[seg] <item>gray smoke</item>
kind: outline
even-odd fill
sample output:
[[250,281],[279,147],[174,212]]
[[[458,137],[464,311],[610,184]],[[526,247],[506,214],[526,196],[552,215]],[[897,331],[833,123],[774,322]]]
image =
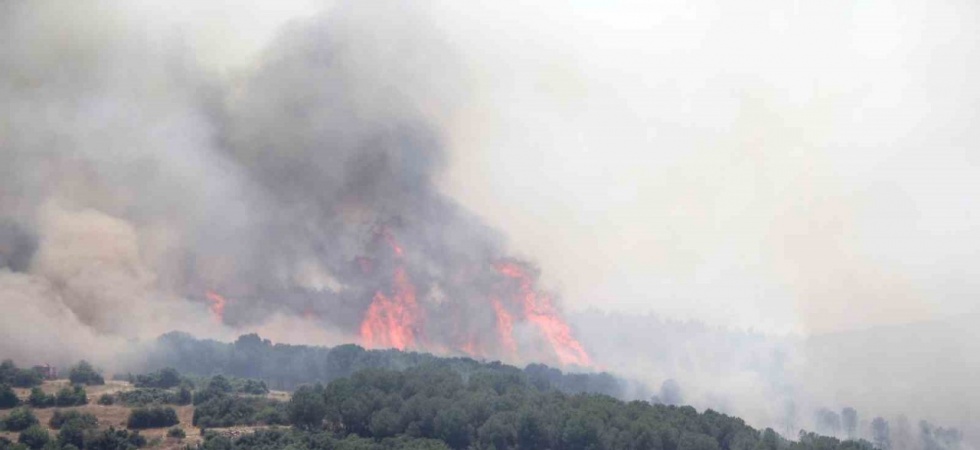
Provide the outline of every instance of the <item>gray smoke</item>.
[[[344,1],[325,14],[284,27],[254,65],[233,74],[216,75],[203,68],[177,31],[152,26],[121,2],[4,2],[0,28],[0,149],[4,161],[0,190],[0,307],[3,311],[4,352],[22,358],[44,348],[67,347],[57,358],[94,347],[113,352],[127,340],[148,338],[176,328],[205,336],[227,337],[238,331],[255,330],[273,338],[327,344],[354,340],[377,294],[406,296],[404,342],[381,338],[377,345],[403,345],[432,351],[556,362],[556,355],[541,333],[523,321],[518,282],[500,275],[492,264],[506,259],[501,235],[439,191],[434,183],[449,159],[440,128],[450,117],[466,86],[453,50],[434,26],[425,6]],[[495,299],[512,318],[520,353],[511,353],[499,336]],[[60,339],[57,345],[42,336],[47,328],[86,339]],[[537,271],[526,263],[507,258],[535,275]],[[29,340],[9,339],[37,331]]]
[[759,427],[771,427],[785,436],[796,437],[801,429],[844,439],[864,439],[892,450],[976,448],[976,413],[980,398],[969,386],[980,361],[980,348],[974,336],[977,316],[803,337],[785,336],[707,326],[701,323],[666,320],[653,315],[630,315],[592,311],[571,314],[570,320],[593,351],[597,365],[616,369],[615,373],[662,388],[652,401],[667,403],[679,402],[738,416]]

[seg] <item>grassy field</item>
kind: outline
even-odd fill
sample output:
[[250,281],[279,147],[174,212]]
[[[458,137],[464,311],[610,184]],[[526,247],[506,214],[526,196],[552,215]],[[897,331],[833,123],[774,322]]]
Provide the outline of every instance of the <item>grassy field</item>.
[[[50,428],[48,423],[56,409],[67,410],[75,410],[92,413],[98,418],[100,429],[107,429],[110,425],[119,428],[126,428],[126,424],[131,408],[120,405],[103,406],[96,403],[102,394],[133,390],[134,388],[130,383],[122,381],[107,381],[105,385],[85,387],[89,403],[83,406],[56,408],[32,409],[42,425],[55,437],[57,431]],[[192,405],[174,406],[180,422],[178,426],[185,431],[187,437],[182,440],[166,437],[168,428],[139,430],[141,434],[147,438],[148,447],[164,449],[179,449],[189,444],[194,446],[201,441],[200,430],[192,425],[194,410]],[[45,381],[41,387],[45,393],[53,394],[70,383],[66,380]],[[232,435],[240,435],[263,427],[234,427],[230,428],[210,430]],[[289,393],[274,391],[267,396],[282,401],[288,401]],[[14,388],[17,395],[25,402],[30,393],[30,389]],[[16,442],[19,433],[11,432],[0,432],[0,435]],[[0,418],[6,417],[11,410],[0,410]]]

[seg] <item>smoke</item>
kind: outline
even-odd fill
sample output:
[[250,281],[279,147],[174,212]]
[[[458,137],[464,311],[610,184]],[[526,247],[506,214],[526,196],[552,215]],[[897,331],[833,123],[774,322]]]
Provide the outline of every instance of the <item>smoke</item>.
[[[262,28],[188,28],[164,14],[184,14],[145,2],[0,1],[0,311],[0,352],[20,361],[66,363],[84,354],[111,369],[115,355],[128,345],[173,329],[223,339],[251,330],[278,341],[330,345],[350,341],[526,362],[588,362],[662,388],[659,399],[733,412],[783,432],[818,427],[842,437],[833,415],[852,405],[867,419],[886,417],[895,447],[922,434],[894,418],[917,404],[924,419],[968,430],[980,401],[969,392],[976,332],[961,323],[932,347],[916,328],[865,336],[784,337],[662,322],[651,316],[580,313],[568,328],[561,320],[561,300],[540,286],[559,286],[571,304],[647,311],[774,331],[829,332],[974,309],[969,256],[975,250],[970,151],[975,110],[963,113],[958,103],[977,94],[961,61],[975,61],[975,43],[962,46],[956,30],[970,29],[970,6],[930,6],[928,23],[876,22],[878,7],[780,3],[754,7],[716,2],[661,2],[654,14],[629,2],[566,9],[556,3],[467,5],[456,2],[338,2],[319,14]],[[909,46],[894,36],[922,36],[922,45]],[[518,265],[517,277],[500,272],[501,263]],[[513,254],[541,261],[540,269]],[[869,426],[854,432],[870,438]]]
[[[56,4],[6,2],[4,6],[2,71],[4,176],[0,186],[0,254],[6,280],[0,291],[9,322],[22,322],[15,301],[58,311],[27,323],[89,337],[72,345],[75,352],[110,354],[124,341],[145,339],[175,329],[224,338],[234,331],[260,331],[274,339],[329,344],[352,340],[370,346],[407,348],[484,357],[589,365],[588,355],[562,318],[554,298],[536,285],[538,273],[532,264],[508,256],[502,236],[440,191],[435,183],[450,158],[442,130],[467,92],[467,80],[456,54],[425,5],[344,2],[315,17],[287,24],[251,64],[232,73],[218,73],[201,64],[182,31],[153,22],[135,6],[112,2],[81,3],[66,9]],[[20,355],[55,346],[47,338],[17,343]]]
[[[980,400],[972,386],[973,373],[980,369],[980,349],[975,331],[976,315],[896,326],[871,327],[866,330],[801,336],[787,336],[709,326],[697,321],[673,321],[653,315],[632,315],[591,311],[571,313],[570,322],[589,345],[597,365],[613,369],[619,375],[660,388],[651,400],[669,404],[682,403],[737,416],[758,427],[770,427],[787,437],[796,437],[801,429],[844,439],[890,442],[890,449],[975,448],[977,406]],[[929,429],[944,427],[942,443],[912,425],[924,420]]]

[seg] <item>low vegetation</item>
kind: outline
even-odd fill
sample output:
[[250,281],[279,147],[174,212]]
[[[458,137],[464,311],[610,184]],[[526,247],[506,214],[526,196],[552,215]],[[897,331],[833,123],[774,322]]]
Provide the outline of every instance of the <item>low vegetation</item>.
[[0,423],[0,429],[7,431],[19,432],[39,423],[38,419],[30,408],[24,407],[19,407],[10,411],[10,412]]
[[129,391],[123,391],[109,396],[108,404],[120,404],[131,407],[136,407],[167,404],[172,405],[186,405],[191,403],[192,397],[192,393],[187,387],[182,387],[177,390],[169,390],[157,388],[142,388]]
[[127,422],[127,427],[131,429],[164,428],[179,424],[179,421],[176,412],[172,407],[158,406],[143,407],[132,409]]
[[20,405],[20,400],[16,394],[13,390],[10,385],[4,384],[0,384],[0,409],[8,409],[16,407]]
[[48,423],[51,428],[56,430],[62,428],[63,425],[70,422],[76,422],[85,428],[96,428],[98,425],[98,420],[94,414],[87,412],[81,412],[77,410],[55,410],[51,418]]
[[95,385],[101,385],[105,384],[104,378],[91,364],[84,360],[69,369],[69,379],[72,384]]
[[40,385],[44,379],[41,373],[33,369],[18,368],[12,360],[8,359],[0,362],[0,385],[5,385],[22,388],[27,388]]

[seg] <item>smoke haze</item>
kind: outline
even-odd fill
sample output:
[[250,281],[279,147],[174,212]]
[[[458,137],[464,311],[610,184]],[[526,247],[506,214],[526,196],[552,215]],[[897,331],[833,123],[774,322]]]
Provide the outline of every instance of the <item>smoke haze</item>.
[[[715,408],[788,433],[819,426],[815,411],[853,406],[868,420],[881,414],[896,427],[898,414],[959,427],[975,440],[979,401],[968,382],[980,370],[972,255],[978,254],[976,124],[980,87],[969,74],[978,72],[978,6],[969,2],[716,2],[495,2],[491,4],[291,1],[278,8],[229,2],[0,2],[0,352],[17,360],[65,363],[83,354],[107,364],[128,345],[175,329],[224,340],[252,330],[274,340],[329,345],[350,341],[508,360],[602,367],[646,383],[694,405]],[[501,264],[517,264],[520,275],[502,275]],[[382,319],[394,317],[407,326],[392,331]],[[562,328],[562,305],[571,310],[570,327]]]

